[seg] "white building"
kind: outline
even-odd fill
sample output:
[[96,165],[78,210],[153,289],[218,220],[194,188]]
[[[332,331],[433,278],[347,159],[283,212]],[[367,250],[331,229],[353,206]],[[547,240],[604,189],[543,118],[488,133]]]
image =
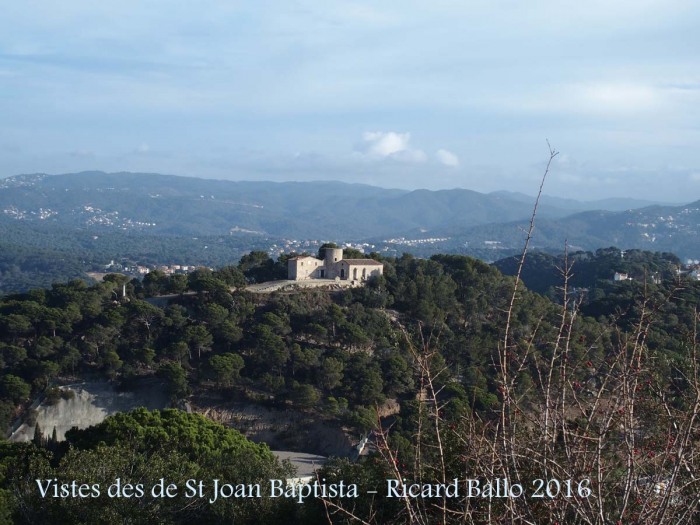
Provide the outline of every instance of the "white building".
[[373,276],[383,275],[383,263],[370,259],[343,259],[343,249],[337,248],[326,248],[324,260],[309,256],[301,256],[290,258],[288,262],[288,279],[293,280],[325,279],[338,280],[364,281]]

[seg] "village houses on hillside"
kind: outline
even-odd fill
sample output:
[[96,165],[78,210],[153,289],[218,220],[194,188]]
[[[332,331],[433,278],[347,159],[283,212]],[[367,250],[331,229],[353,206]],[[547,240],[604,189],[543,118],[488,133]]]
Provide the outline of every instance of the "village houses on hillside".
[[337,248],[325,248],[324,259],[319,259],[312,256],[299,256],[288,259],[288,279],[298,281],[317,279],[323,279],[362,282],[373,276],[383,275],[383,263],[370,259],[343,259],[343,249]]

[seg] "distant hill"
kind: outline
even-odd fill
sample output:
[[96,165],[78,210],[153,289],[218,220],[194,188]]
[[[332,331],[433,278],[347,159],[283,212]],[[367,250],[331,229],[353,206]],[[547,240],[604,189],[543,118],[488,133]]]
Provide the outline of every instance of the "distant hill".
[[[543,195],[541,199],[541,204],[557,208],[570,210],[570,213],[586,211],[604,210],[609,211],[623,211],[657,205],[677,205],[678,203],[674,204],[661,202],[627,198],[612,198],[590,201],[583,201]],[[531,204],[535,202],[535,197],[517,192],[503,191],[491,192],[490,195],[497,195],[505,198]]]
[[101,231],[97,233],[84,228],[76,229],[50,223],[0,220],[0,294],[23,291],[36,287],[47,287],[54,282],[64,282],[74,278],[86,278],[86,271],[105,271],[105,267],[111,260],[118,261],[126,260],[152,266],[164,264],[199,265],[218,267],[237,263],[242,255],[253,250],[268,250],[272,241],[254,235],[184,236],[162,235],[150,233],[123,231]]
[[[553,255],[540,252],[533,252],[526,258],[521,277],[530,290],[556,297],[564,281],[562,270],[569,264],[569,293],[576,288],[593,289],[602,282],[610,284],[616,272],[624,273],[637,282],[652,282],[653,280],[671,282],[677,277],[675,272],[681,262],[673,254],[636,250],[628,250],[623,252],[615,248],[602,248],[594,252],[582,251],[569,253],[566,259],[563,254]],[[520,256],[512,256],[497,261],[493,264],[505,275],[517,275]]]
[[[240,255],[256,248],[271,253],[304,249],[306,240],[367,241],[375,251],[391,256],[409,252],[421,257],[442,253],[471,255],[491,262],[520,252],[534,199],[525,195],[503,192],[487,194],[461,189],[434,191],[385,189],[371,186],[327,181],[295,183],[221,181],[154,174],[85,172],[62,175],[33,174],[0,179],[0,250],[6,254],[0,261],[0,290],[23,289],[35,282],[42,285],[56,278],[77,276],[82,271],[124,258],[149,264],[202,264],[217,266],[237,261]],[[615,247],[674,253],[682,258],[700,258],[700,201],[684,206],[654,205],[636,209],[625,209],[642,202],[624,199],[589,202],[543,197],[530,249],[559,254],[567,243],[571,251]],[[624,207],[625,211],[595,210],[573,212],[589,206]]]
[[[672,252],[682,258],[700,258],[700,201],[680,206],[653,206],[620,212],[602,211],[586,211],[555,220],[538,216],[531,247],[543,251],[562,252],[566,243],[571,250],[595,250],[602,247],[615,246],[622,249],[639,249],[660,252]],[[481,225],[466,229],[453,228],[434,231],[432,235],[449,237],[450,246],[464,246],[471,250],[490,248],[494,251],[493,261],[501,257],[495,252],[512,250],[522,246],[527,221]]]
[[[485,194],[463,189],[433,191],[423,190],[407,191],[336,182],[237,182],[140,173],[83,172],[63,175],[21,175],[0,180],[0,217],[6,220],[47,223],[95,230],[138,231],[156,234],[193,235],[248,234],[290,238],[316,238],[356,240],[378,236],[390,236],[409,231],[464,228],[525,219],[531,212],[532,202],[525,198],[501,194]],[[545,203],[539,210],[542,218],[561,218],[578,209],[566,201],[560,206]]]

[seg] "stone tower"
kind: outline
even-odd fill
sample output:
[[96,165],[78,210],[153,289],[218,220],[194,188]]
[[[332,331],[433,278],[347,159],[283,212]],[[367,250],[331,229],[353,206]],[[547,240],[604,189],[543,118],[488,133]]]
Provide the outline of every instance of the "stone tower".
[[339,262],[343,257],[343,250],[340,248],[325,248],[324,265],[327,271],[333,268],[335,263]]

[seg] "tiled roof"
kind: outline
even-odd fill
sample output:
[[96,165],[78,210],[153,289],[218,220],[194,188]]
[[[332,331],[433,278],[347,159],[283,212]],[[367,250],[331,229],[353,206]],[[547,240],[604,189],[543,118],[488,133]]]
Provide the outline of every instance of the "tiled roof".
[[370,259],[343,259],[339,262],[345,261],[346,262],[350,265],[366,265],[379,266],[383,266],[383,263]]

